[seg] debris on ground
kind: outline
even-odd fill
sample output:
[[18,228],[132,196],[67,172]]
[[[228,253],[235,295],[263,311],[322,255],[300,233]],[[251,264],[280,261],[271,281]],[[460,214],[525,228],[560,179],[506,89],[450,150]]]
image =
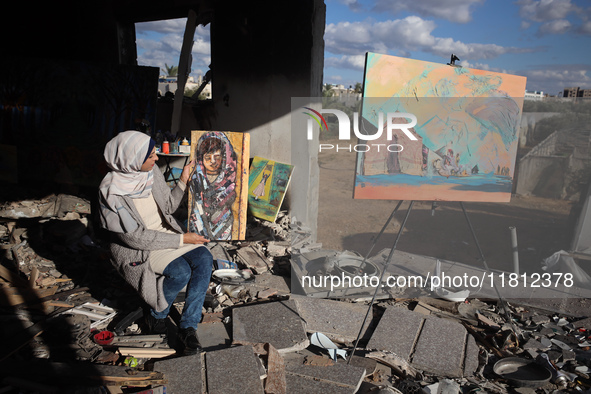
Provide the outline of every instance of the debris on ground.
[[[176,300],[168,319],[168,334],[146,335],[141,300],[110,265],[107,243],[94,228],[89,201],[70,195],[51,195],[45,198],[0,204],[0,317],[4,341],[0,357],[3,374],[0,390],[7,393],[59,392],[94,393],[162,392],[175,393],[215,392],[306,393],[312,392],[361,393],[558,392],[587,392],[591,387],[591,305],[584,298],[571,300],[578,308],[560,307],[547,303],[494,297],[470,294],[465,300],[441,295],[458,294],[438,286],[435,291],[402,285],[378,290],[371,306],[373,291],[328,283],[304,286],[292,277],[337,275],[341,278],[364,274],[378,276],[383,272],[389,250],[380,251],[368,259],[352,252],[327,250],[314,241],[311,230],[282,210],[274,224],[249,217],[246,241],[212,242],[209,246],[216,261],[197,334],[204,351],[194,356],[180,356],[175,341],[178,319],[184,303],[182,295]],[[586,277],[577,275],[579,269],[561,252],[544,263],[547,272],[575,275],[574,284],[587,284]],[[421,257],[407,254],[402,256],[417,264]],[[439,269],[447,263],[437,260]]]

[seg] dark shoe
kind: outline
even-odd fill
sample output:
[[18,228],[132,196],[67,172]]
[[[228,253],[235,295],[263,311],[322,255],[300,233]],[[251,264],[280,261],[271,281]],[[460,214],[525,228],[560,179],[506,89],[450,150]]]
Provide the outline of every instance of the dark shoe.
[[145,321],[148,328],[149,334],[167,334],[167,332],[166,319],[157,319],[150,314],[149,312],[146,314]]
[[184,355],[192,355],[196,354],[202,350],[196,335],[196,330],[191,327],[183,329],[180,329],[178,333],[178,337],[180,341],[184,347]]

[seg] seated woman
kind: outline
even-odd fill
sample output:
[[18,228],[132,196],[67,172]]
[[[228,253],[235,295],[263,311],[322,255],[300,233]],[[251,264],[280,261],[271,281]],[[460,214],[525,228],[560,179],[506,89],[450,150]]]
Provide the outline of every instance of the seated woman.
[[186,286],[186,296],[179,327],[179,338],[183,345],[185,354],[195,354],[200,348],[196,335],[197,325],[200,321],[202,309],[212,270],[213,257],[205,245],[209,240],[195,233],[185,232],[173,215],[183,198],[193,162],[184,167],[178,185],[171,191],[156,163],[158,159],[152,139],[145,134],[135,131],[124,131],[107,143],[104,152],[106,162],[111,171],[101,180],[99,194],[101,225],[111,233],[113,239],[110,246],[113,264],[128,283],[137,290],[150,309],[150,313],[146,315],[146,321],[151,333],[165,333],[168,313],[178,293]]

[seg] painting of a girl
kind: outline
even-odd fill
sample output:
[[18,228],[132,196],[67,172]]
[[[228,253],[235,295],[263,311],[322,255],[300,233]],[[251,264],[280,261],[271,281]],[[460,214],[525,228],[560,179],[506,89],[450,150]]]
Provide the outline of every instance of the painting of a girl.
[[193,201],[190,213],[189,227],[192,231],[214,240],[231,240],[235,216],[233,209],[233,205],[236,199],[237,165],[237,157],[233,147],[224,133],[220,132],[209,132],[200,136],[195,149],[195,170],[192,175],[189,186]]

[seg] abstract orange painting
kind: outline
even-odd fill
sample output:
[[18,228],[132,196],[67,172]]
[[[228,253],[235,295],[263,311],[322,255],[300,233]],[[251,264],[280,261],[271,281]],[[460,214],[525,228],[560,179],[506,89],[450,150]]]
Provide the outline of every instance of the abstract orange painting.
[[[526,80],[524,77],[372,53],[368,53],[366,59],[361,117],[364,133],[377,138],[361,142],[358,149],[354,193],[355,199],[372,199],[510,202]],[[407,130],[391,126],[397,124],[408,124]]]

